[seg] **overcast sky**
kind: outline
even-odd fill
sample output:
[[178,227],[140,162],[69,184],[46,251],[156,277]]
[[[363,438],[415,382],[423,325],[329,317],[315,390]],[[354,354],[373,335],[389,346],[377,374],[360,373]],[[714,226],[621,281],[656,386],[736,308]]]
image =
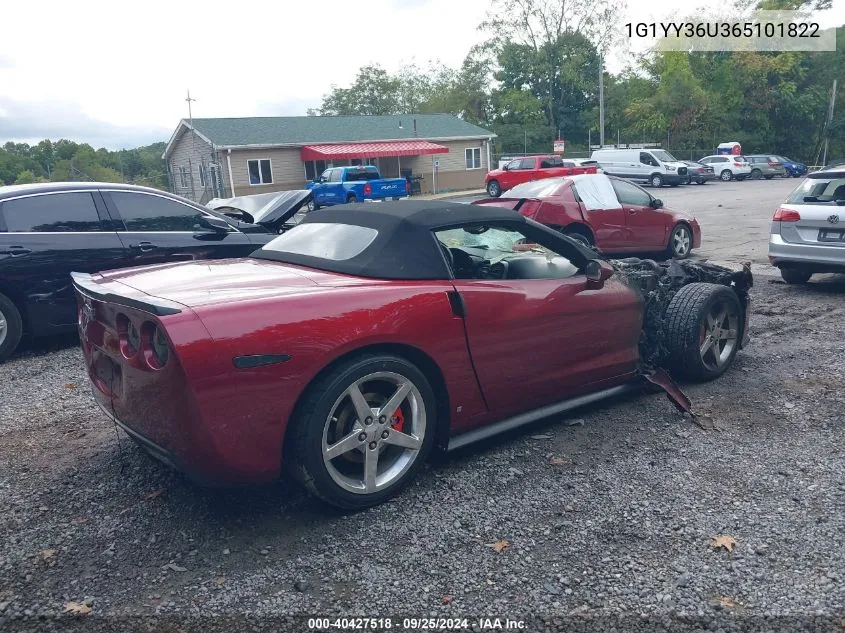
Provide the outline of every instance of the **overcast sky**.
[[[304,115],[308,107],[318,106],[332,85],[347,86],[360,66],[376,62],[393,73],[412,60],[422,67],[431,59],[456,67],[481,37],[476,28],[489,8],[489,0],[369,0],[360,4],[349,0],[216,2],[209,0],[147,0],[141,4],[108,0],[40,0],[36,2],[4,2],[0,40],[0,144],[8,140],[31,142],[46,138],[68,138],[110,148],[131,147],[168,139],[180,118],[187,117],[186,88],[195,99],[192,113],[197,117]],[[676,15],[677,7],[689,8],[701,0],[682,0],[677,5],[651,0],[628,0],[626,20],[650,21]],[[619,58],[610,61],[611,70],[618,70],[624,62]],[[845,0],[834,0],[839,12]]]

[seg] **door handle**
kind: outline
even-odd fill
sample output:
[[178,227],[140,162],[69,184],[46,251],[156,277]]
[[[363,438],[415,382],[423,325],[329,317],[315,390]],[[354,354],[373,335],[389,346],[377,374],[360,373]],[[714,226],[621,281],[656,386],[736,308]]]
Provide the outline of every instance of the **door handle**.
[[130,244],[129,247],[134,250],[138,250],[142,252],[148,252],[158,247],[152,243],[148,241],[142,241],[135,244]]
[[637,212],[637,210],[630,208],[628,209],[627,210],[628,214],[633,215],[635,215]]
[[14,245],[0,251],[1,254],[5,254],[14,257],[28,254],[32,252],[32,250],[18,245]]

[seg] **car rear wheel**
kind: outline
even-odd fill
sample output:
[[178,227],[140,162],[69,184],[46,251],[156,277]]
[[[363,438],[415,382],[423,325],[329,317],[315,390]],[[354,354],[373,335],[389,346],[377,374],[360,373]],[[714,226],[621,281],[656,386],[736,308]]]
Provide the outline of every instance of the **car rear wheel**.
[[658,188],[662,187],[663,181],[661,174],[653,174],[650,179],[650,183],[653,187]]
[[495,198],[500,196],[502,192],[500,185],[496,180],[491,180],[487,186],[487,192],[489,196]]
[[23,328],[22,319],[20,313],[12,301],[4,295],[0,293],[0,360],[4,359],[11,355],[16,348],[22,336]]
[[739,348],[742,324],[742,310],[736,293],[729,287],[717,284],[703,283],[692,283],[681,288],[671,300],[666,313],[666,341],[670,354],[669,369],[682,377],[698,380],[711,380],[723,374],[731,365]]
[[720,179],[725,182],[729,181],[733,179],[733,174],[730,170],[726,169],[720,173]]
[[753,180],[758,180],[762,177],[762,173],[761,170],[757,169],[753,169],[750,174],[750,178]]
[[693,240],[691,231],[687,225],[679,224],[674,227],[670,236],[668,248],[668,254],[675,259],[685,259],[691,254]]
[[783,280],[789,284],[804,284],[808,282],[812,275],[812,272],[805,268],[801,267],[784,267],[779,270]]
[[349,194],[346,199],[346,203],[353,203],[357,202],[357,198],[355,194]]
[[432,449],[437,421],[437,408],[433,391],[424,374],[413,364],[398,356],[380,354],[362,356],[343,363],[313,384],[294,415],[286,447],[286,459],[296,478],[321,499],[338,508],[354,510],[376,505],[395,495],[409,483]]

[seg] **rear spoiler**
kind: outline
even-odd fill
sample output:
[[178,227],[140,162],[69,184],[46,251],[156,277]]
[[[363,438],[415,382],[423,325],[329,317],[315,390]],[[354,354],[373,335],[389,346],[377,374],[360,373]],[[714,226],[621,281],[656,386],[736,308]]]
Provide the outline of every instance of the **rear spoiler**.
[[[177,303],[156,297],[151,297],[147,299],[138,299],[102,290],[103,285],[96,280],[93,275],[87,273],[71,272],[72,281],[78,293],[85,297],[103,302],[107,302],[133,308],[159,316],[166,316],[181,313],[183,308]],[[130,290],[135,290],[128,286],[124,286]],[[101,275],[97,276],[102,279]]]

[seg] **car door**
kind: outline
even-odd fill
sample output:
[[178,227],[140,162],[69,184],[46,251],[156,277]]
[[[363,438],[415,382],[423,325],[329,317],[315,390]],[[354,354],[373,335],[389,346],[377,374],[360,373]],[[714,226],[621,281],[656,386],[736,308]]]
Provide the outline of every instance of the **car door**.
[[596,240],[596,245],[601,251],[612,252],[625,248],[629,241],[626,224],[625,214],[606,175],[595,175],[578,180],[573,180],[571,190],[583,210],[583,214],[591,228]]
[[640,249],[647,250],[665,245],[668,236],[669,216],[652,206],[653,197],[643,189],[632,183],[621,179],[610,178],[611,183],[622,208],[628,241],[623,246],[633,251]]
[[507,169],[502,175],[501,181],[502,190],[505,191],[523,182],[527,182],[530,178],[530,172],[534,167],[534,159],[516,159],[507,164]]
[[[480,236],[468,233],[462,228],[436,231],[437,238],[454,253],[462,251],[494,262],[493,267],[505,262],[514,270],[517,262],[537,264],[521,270],[541,270],[534,278],[480,279],[489,269],[482,263],[472,275],[461,274],[453,282],[462,302],[470,353],[488,406],[500,416],[543,406],[633,374],[636,369],[641,321],[641,309],[637,295],[618,280],[611,278],[600,288],[592,288],[576,261],[583,261],[574,248],[504,223],[488,226]],[[525,252],[526,243],[532,244],[543,252]],[[466,271],[458,262],[454,269]],[[543,240],[545,248],[537,246]]]
[[10,285],[22,299],[22,307],[31,334],[38,335],[75,329],[77,320],[76,300],[70,277],[71,272],[91,272],[118,267],[125,256],[125,249],[109,219],[98,192],[89,190],[43,192],[6,199],[0,203],[0,282]]
[[127,250],[124,266],[150,265],[169,262],[246,256],[256,248],[245,235],[231,226],[225,231],[216,231],[206,220],[211,216],[198,207],[171,197],[150,192],[102,189],[102,194],[111,217],[122,223],[117,233]]

